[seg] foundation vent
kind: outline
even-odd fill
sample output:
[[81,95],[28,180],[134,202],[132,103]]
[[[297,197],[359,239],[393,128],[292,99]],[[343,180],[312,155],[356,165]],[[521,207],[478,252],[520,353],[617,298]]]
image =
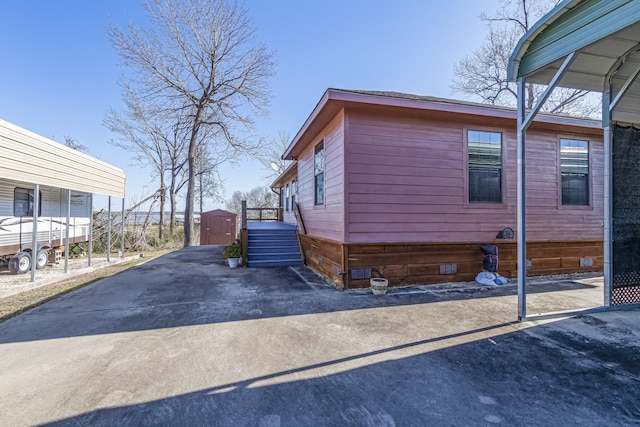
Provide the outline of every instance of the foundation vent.
[[439,270],[441,275],[448,275],[457,274],[457,264],[441,264]]
[[351,269],[351,279],[355,280],[362,279],[369,279],[372,277],[371,274],[371,268],[359,268],[357,269]]
[[580,258],[580,267],[593,267],[593,261],[592,257],[584,257]]

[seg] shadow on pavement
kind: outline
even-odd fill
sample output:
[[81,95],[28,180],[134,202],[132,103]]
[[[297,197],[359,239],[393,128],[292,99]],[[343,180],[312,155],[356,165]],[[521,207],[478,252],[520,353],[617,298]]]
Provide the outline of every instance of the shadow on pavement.
[[[478,340],[477,334],[506,326],[502,325],[407,344],[262,376],[147,402],[100,409],[46,424],[52,426],[75,425],[107,426],[112,425],[208,425],[311,426],[492,425],[586,426],[638,425],[640,418],[637,388],[640,377],[640,355],[637,343],[595,342],[585,346],[580,332],[587,328],[599,330],[604,334],[619,326],[604,313],[593,316],[583,316]],[[455,346],[447,342],[472,335],[474,339]],[[558,323],[565,333],[558,334]]]

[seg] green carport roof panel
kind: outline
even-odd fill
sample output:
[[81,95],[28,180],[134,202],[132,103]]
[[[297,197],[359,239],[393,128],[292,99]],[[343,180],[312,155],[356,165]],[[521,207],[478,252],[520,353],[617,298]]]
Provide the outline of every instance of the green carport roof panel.
[[[520,41],[511,58],[509,66],[509,74],[511,79],[529,75],[559,59],[579,50],[640,20],[640,2],[636,0],[587,0],[579,3],[569,10],[562,12],[565,8],[576,1],[566,0],[560,4],[533,27]],[[532,41],[525,53],[520,52],[525,41]],[[559,13],[563,13],[544,28],[540,28]],[[517,56],[521,56],[518,70],[514,69]]]

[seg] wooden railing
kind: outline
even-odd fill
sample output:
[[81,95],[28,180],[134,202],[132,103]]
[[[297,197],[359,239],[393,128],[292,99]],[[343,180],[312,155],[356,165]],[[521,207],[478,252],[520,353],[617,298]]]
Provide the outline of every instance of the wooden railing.
[[248,208],[246,202],[242,200],[241,228],[247,228],[247,224],[249,221],[258,222],[283,222],[283,210],[281,207],[273,208]]
[[242,265],[247,266],[248,242],[248,222],[252,221],[255,222],[282,222],[284,218],[283,215],[283,210],[281,207],[275,208],[248,208],[245,199],[242,203],[241,222],[240,239],[243,256]]

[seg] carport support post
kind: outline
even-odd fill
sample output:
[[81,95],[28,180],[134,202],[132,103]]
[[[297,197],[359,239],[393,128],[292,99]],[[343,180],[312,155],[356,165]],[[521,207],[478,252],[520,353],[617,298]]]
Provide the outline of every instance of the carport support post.
[[526,224],[525,211],[526,207],[525,198],[525,147],[526,129],[525,125],[526,111],[525,79],[522,77],[517,79],[517,275],[518,283],[517,287],[518,293],[518,320],[521,321],[526,318]]
[[604,130],[604,228],[604,246],[603,250],[604,258],[604,306],[609,308],[612,304],[613,262],[613,247],[612,218],[613,214],[612,209],[612,190],[613,186],[612,165],[612,139],[613,137],[611,129],[611,90],[609,86],[603,94],[602,101],[602,118]]
[[108,196],[108,210],[107,215],[108,213],[107,226],[107,237],[106,258],[108,263],[110,262],[111,242],[111,196]]
[[123,259],[124,257],[124,252],[125,230],[125,200],[123,196],[122,200],[121,219],[122,226],[121,235],[121,242],[120,247],[121,249],[120,254],[120,258]]
[[65,263],[64,272],[67,273],[68,271],[69,249],[69,244],[70,222],[71,198],[71,191],[69,188],[67,191],[67,213],[66,220],[65,243]]
[[526,319],[526,272],[527,268],[526,249],[526,228],[525,163],[525,153],[526,131],[547,100],[575,59],[576,53],[572,52],[565,59],[545,90],[538,99],[527,116],[526,111],[526,80],[524,76],[517,79],[517,171],[517,226],[518,234],[517,238],[518,254],[517,268],[518,274],[518,317],[519,321]]
[[90,221],[88,233],[89,233],[88,252],[88,266],[90,267],[92,262],[93,242],[93,228],[94,224],[93,207],[93,194],[89,194],[89,215]]
[[40,207],[40,199],[39,195],[40,191],[39,188],[40,188],[39,184],[34,184],[33,195],[33,216],[32,239],[31,266],[31,282],[35,282],[36,268],[38,249],[37,227],[38,221],[38,215]]

